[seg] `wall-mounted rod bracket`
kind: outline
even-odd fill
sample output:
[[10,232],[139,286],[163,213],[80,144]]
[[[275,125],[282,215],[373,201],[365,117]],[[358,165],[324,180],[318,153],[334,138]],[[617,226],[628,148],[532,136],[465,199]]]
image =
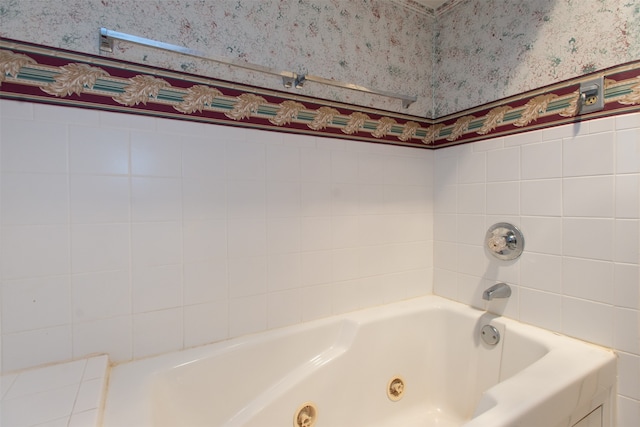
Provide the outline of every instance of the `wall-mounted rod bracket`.
[[100,29],[99,49],[101,53],[113,53],[113,40],[116,39],[136,44],[173,52],[189,56],[212,61],[231,66],[273,75],[281,76],[285,88],[303,88],[305,81],[309,81],[343,88],[402,100],[403,107],[407,108],[417,100],[417,96],[404,95],[334,80],[306,74],[302,75],[289,71],[275,69],[259,65],[207,54],[193,49],[111,30],[104,28]]

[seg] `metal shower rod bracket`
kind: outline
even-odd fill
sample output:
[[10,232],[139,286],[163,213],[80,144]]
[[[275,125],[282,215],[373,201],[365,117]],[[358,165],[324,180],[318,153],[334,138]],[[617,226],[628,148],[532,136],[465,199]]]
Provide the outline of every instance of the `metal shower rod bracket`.
[[113,40],[117,39],[132,43],[173,52],[202,59],[214,61],[222,64],[282,77],[284,88],[302,88],[307,81],[378,95],[402,100],[403,108],[408,107],[417,100],[417,96],[405,95],[366,87],[359,85],[307,74],[299,74],[289,71],[275,69],[259,65],[212,55],[196,50],[181,46],[158,41],[111,30],[101,27],[100,34],[99,51],[105,53],[113,53]]

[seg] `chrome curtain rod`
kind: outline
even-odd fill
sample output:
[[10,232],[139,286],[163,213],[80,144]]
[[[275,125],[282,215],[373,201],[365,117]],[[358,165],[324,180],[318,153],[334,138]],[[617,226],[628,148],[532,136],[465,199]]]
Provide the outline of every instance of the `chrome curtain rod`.
[[282,77],[284,87],[289,88],[293,87],[302,88],[305,82],[310,81],[322,84],[403,100],[402,101],[403,108],[407,108],[417,100],[417,96],[404,95],[386,91],[374,89],[351,83],[343,82],[307,74],[298,74],[290,71],[280,70],[236,60],[210,55],[200,51],[181,46],[158,41],[115,31],[104,28],[100,28],[99,52],[109,53],[113,53],[113,40],[116,39],[126,41],[132,43],[182,54],[202,59],[214,61],[223,64]]

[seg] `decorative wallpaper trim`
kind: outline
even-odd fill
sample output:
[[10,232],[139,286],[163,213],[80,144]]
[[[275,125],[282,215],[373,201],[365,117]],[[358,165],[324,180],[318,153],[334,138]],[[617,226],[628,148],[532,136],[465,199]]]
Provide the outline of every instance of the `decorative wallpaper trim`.
[[[433,120],[301,96],[182,73],[101,57],[4,39],[0,39],[0,94],[2,98],[146,115],[210,123],[351,139],[362,141],[433,149],[589,119],[640,110],[640,61],[622,65]],[[600,75],[605,75],[605,110],[578,116],[579,83]]]

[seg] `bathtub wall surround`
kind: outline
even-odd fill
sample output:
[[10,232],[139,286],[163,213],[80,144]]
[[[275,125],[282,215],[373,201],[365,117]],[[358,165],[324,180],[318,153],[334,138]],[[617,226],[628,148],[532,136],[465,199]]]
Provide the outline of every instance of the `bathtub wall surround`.
[[[619,379],[618,387],[619,427],[639,425],[640,416],[640,113],[634,113],[571,124],[437,150],[434,155],[434,293],[482,309],[487,309],[524,322],[615,349],[618,355]],[[503,261],[489,255],[484,243],[487,227],[503,220],[519,227],[526,239],[525,250],[518,260]],[[488,302],[481,299],[483,291],[498,282],[507,282],[513,291],[511,297]]]
[[16,101],[0,99],[0,269],[2,300],[2,371],[6,372],[106,352],[114,362],[136,359],[425,294],[432,292],[432,151],[302,135],[296,135],[127,114]]
[[640,62],[617,66],[597,74],[604,77],[604,109],[581,115],[579,83],[593,79],[594,73],[435,120],[371,109],[359,109],[354,106],[252,87],[98,57],[53,49],[0,38],[0,69],[5,70],[0,83],[0,93],[5,98],[98,109],[201,122],[289,132],[308,135],[348,138],[361,141],[427,148],[439,148],[583,120],[640,110]]

